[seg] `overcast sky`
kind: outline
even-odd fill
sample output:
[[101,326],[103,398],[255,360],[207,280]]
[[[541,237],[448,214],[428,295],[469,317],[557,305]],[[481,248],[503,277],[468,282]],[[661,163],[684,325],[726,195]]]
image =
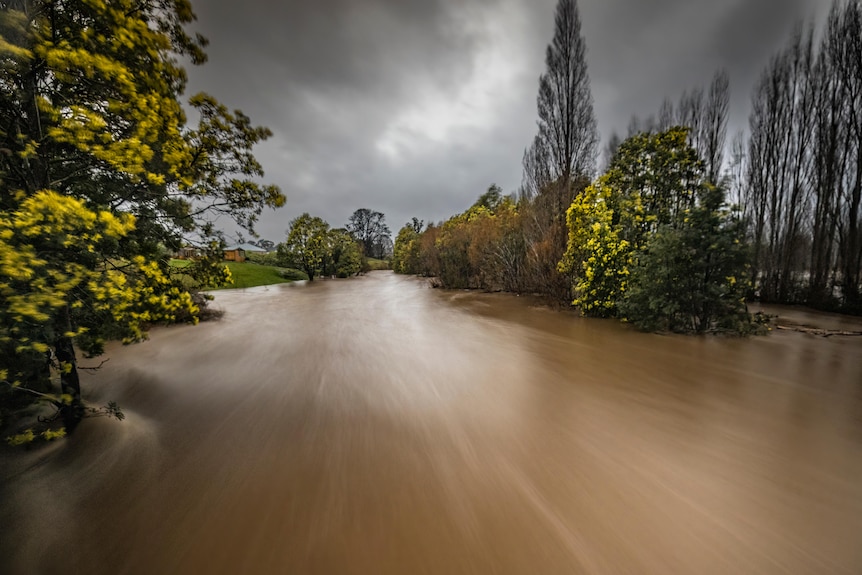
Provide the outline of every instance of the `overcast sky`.
[[[257,229],[261,237],[281,242],[290,220],[304,212],[322,217],[335,227],[343,226],[354,209],[364,207],[384,212],[393,234],[412,216],[437,222],[467,208],[493,182],[512,193],[521,183],[521,155],[536,131],[537,77],[543,72],[545,47],[551,41],[556,0],[210,0],[192,0],[199,19],[194,27],[210,39],[208,64],[190,70],[189,94],[204,90],[273,130],[274,136],[255,150],[267,173],[265,180],[279,185],[289,200],[283,209],[265,212]],[[684,89],[707,84],[719,66],[728,69],[731,81],[731,133],[746,125],[751,91],[768,58],[786,42],[797,20],[823,19],[831,0],[580,0],[579,5],[588,52],[588,67],[600,133],[604,139],[614,130],[624,135],[631,116],[656,114],[665,95],[676,101]],[[224,219],[218,223],[229,233],[235,229]]]

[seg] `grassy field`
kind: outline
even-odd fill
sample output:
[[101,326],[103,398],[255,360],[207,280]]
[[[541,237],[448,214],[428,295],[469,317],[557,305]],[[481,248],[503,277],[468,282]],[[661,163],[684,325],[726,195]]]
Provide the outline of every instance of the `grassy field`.
[[[233,277],[233,284],[214,289],[229,289],[244,288],[282,283],[286,283],[294,280],[283,277],[281,273],[285,269],[270,266],[266,266],[249,262],[225,262]],[[180,269],[188,266],[191,262],[188,260],[171,259],[170,266]]]
[[390,269],[389,263],[388,261],[374,258],[366,258],[371,271],[381,270],[385,270]]
[[216,289],[223,289],[244,288],[290,282],[291,280],[287,279],[280,275],[280,268],[262,265],[249,262],[225,262],[231,272],[234,284]]
[[[224,262],[231,272],[234,283],[230,285],[212,289],[231,289],[244,288],[290,282],[299,279],[307,279],[303,273],[296,270],[263,265],[247,261],[242,263],[232,262]],[[388,261],[372,258],[367,259],[371,271],[390,269]],[[192,262],[188,260],[172,259],[169,264],[174,268],[181,269],[189,266]],[[282,276],[283,272],[287,272],[287,277]]]

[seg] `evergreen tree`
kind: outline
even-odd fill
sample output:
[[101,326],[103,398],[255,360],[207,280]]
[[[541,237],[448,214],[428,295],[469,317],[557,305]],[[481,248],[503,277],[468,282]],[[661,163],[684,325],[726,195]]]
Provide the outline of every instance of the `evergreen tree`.
[[722,331],[747,334],[752,326],[744,300],[748,283],[749,247],[745,244],[742,222],[732,216],[725,203],[724,190],[705,182],[698,191],[698,203],[681,215],[676,225],[663,225],[649,238],[642,251],[635,256],[637,263],[632,269],[625,292],[619,303],[620,315],[641,329],[683,332]]

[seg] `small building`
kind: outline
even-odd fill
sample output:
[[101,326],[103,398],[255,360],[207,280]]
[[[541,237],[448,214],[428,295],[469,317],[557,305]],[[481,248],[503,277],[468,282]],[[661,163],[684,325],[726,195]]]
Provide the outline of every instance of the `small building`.
[[267,251],[252,244],[245,243],[232,246],[225,247],[223,251],[224,259],[228,261],[242,262],[246,260],[248,253],[256,253],[265,254]]
[[198,248],[188,246],[182,247],[173,255],[177,259],[197,259],[201,257],[201,250]]

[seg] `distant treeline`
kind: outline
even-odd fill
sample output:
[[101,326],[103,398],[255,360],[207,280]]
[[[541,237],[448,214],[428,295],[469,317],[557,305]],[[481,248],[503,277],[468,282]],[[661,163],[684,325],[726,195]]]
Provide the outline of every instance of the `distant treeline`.
[[644,120],[633,118],[625,142],[613,133],[604,149],[603,174],[594,179],[598,137],[576,1],[560,0],[556,9],[554,37],[547,49],[545,73],[540,77],[537,101],[539,131],[524,154],[522,188],[507,196],[494,184],[468,210],[434,226],[414,219],[400,230],[394,243],[393,270],[430,276],[442,287],[540,293],[561,303],[577,305],[584,315],[620,317],[648,330],[747,332],[754,328],[745,306],[746,297],[770,302],[802,303],[821,308],[861,314],[862,208],[862,7],[858,1],[835,2],[816,48],[813,28],[797,27],[787,47],[771,59],[754,93],[748,140],[742,133],[733,140],[729,161],[725,161],[729,82],[726,72],[718,71],[707,89],[697,88],[683,94],[675,105],[667,98],[656,115]]
[[312,282],[315,277],[347,277],[370,270],[374,267],[368,258],[379,259],[388,258],[392,252],[392,238],[383,213],[361,207],[351,215],[346,226],[342,228],[333,228],[323,219],[305,213],[291,221],[284,241],[276,246],[276,251],[257,259],[259,263],[295,268],[304,272]]

